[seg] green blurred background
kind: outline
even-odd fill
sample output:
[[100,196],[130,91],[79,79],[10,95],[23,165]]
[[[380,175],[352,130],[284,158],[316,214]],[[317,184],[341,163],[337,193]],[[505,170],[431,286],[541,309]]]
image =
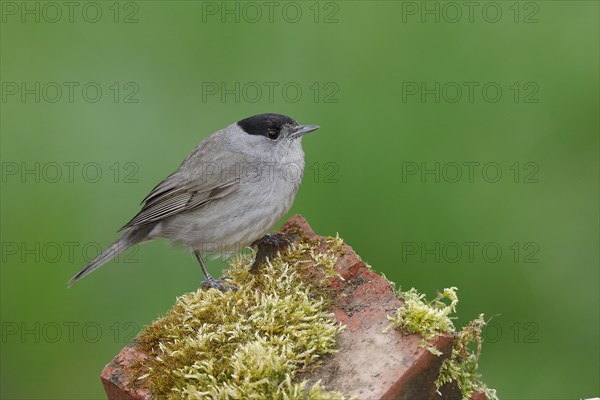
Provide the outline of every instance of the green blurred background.
[[[287,113],[303,123],[321,124],[321,130],[303,140],[308,168],[291,213],[302,213],[319,234],[340,235],[372,266],[405,289],[415,287],[431,296],[445,287],[459,287],[459,327],[482,312],[494,318],[487,331],[480,368],[485,381],[504,399],[577,399],[599,395],[599,217],[598,213],[599,7],[598,1],[476,2],[472,11],[461,3],[375,1],[274,3],[272,16],[264,3],[169,1],[77,2],[71,13],[63,3],[3,2],[1,31],[1,152],[2,164],[1,225],[1,398],[6,399],[104,399],[99,377],[101,369],[138,330],[169,309],[177,296],[199,287],[200,270],[187,252],[160,241],[145,244],[67,291],[66,280],[117,235],[114,231],[138,211],[138,202],[208,134],[244,117],[263,112]],[[216,274],[226,264],[216,259],[208,266]]]

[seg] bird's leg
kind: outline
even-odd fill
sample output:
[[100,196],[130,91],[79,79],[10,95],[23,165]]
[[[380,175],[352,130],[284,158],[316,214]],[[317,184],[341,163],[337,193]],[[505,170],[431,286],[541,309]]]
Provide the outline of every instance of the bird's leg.
[[223,283],[226,278],[216,279],[211,276],[207,270],[203,260],[199,251],[195,249],[194,254],[198,260],[204,275],[206,279],[201,283],[201,287],[206,288],[214,288],[222,291],[233,290],[237,290],[237,287],[233,286],[225,285]]
[[289,236],[287,234],[279,233],[274,234],[267,234],[262,238],[251,244],[257,247],[257,251],[255,260],[249,271],[254,274],[258,273],[260,266],[265,263],[267,258],[273,259],[277,252],[289,247],[291,243]]

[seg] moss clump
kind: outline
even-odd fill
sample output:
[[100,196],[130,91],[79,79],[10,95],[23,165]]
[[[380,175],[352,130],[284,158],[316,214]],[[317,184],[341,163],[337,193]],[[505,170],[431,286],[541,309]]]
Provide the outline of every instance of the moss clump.
[[[477,372],[478,366],[478,362],[481,351],[482,341],[481,333],[486,324],[483,313],[478,318],[469,322],[461,331],[457,333],[450,358],[445,360],[441,366],[440,373],[435,383],[438,388],[448,383],[455,382],[460,389],[463,397],[469,398],[474,391],[479,391],[484,392],[488,400],[498,400],[495,389],[489,389],[481,380],[481,375]],[[472,351],[469,347],[470,344],[476,344],[476,349]]]
[[[387,316],[391,322],[391,326],[409,334],[417,334],[423,337],[420,345],[436,355],[441,355],[440,351],[428,342],[440,334],[454,332],[455,328],[451,320],[450,314],[456,312],[456,306],[458,299],[456,292],[457,288],[453,287],[445,289],[431,302],[425,302],[425,295],[419,293],[413,288],[406,292],[399,292],[399,296],[403,303],[394,316]],[[449,300],[449,304],[443,303],[443,299]]]
[[[199,290],[180,297],[171,311],[142,332],[137,341],[151,357],[134,367],[139,381],[145,381],[154,396],[161,399],[199,398],[226,399],[344,399],[340,393],[326,391],[318,383],[309,388],[305,382],[294,382],[295,374],[311,365],[323,355],[334,352],[336,334],[343,328],[328,311],[330,300],[327,295],[326,280],[334,274],[333,269],[337,259],[334,249],[339,240],[331,238],[333,251],[317,252],[315,245],[308,242],[296,245],[262,268],[259,274],[253,275],[248,272],[253,260],[252,254],[238,256],[231,263],[231,267],[226,273],[237,287],[238,291]],[[307,271],[308,262],[312,271]]]
[[[455,382],[459,388],[464,399],[468,399],[474,391],[484,392],[488,400],[497,400],[496,391],[486,387],[477,371],[482,342],[481,331],[486,324],[483,313],[457,333],[453,323],[451,314],[455,313],[458,300],[457,287],[451,287],[438,294],[433,301],[427,302],[424,294],[420,294],[413,288],[406,292],[399,292],[399,296],[403,303],[394,316],[387,316],[391,321],[390,328],[393,327],[409,334],[420,334],[423,338],[420,345],[436,355],[443,354],[436,348],[430,344],[430,340],[441,334],[455,334],[455,339],[450,357],[443,362],[439,375],[435,383],[438,389],[448,383]],[[470,344],[475,344],[476,350],[470,349]]]

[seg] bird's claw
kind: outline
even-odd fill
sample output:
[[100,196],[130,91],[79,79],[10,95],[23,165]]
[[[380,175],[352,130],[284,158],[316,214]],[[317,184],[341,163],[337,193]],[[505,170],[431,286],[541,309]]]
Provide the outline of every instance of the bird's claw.
[[216,289],[222,291],[227,291],[231,290],[236,291],[238,287],[231,285],[226,285],[222,282],[227,279],[233,279],[230,277],[223,277],[219,279],[209,278],[207,279],[202,282],[201,287],[204,289],[212,289],[210,288]]
[[257,247],[257,251],[255,260],[249,271],[254,274],[258,272],[260,265],[266,262],[267,258],[271,259],[280,251],[292,245],[292,243],[288,235],[283,233],[278,233],[274,234],[267,234],[262,238],[251,244]]

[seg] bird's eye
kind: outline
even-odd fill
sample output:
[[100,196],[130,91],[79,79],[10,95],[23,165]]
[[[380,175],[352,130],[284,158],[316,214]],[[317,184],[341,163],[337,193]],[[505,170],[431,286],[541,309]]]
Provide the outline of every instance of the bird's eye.
[[280,134],[281,133],[277,130],[273,129],[269,129],[267,132],[267,137],[272,140],[275,140],[279,138]]

